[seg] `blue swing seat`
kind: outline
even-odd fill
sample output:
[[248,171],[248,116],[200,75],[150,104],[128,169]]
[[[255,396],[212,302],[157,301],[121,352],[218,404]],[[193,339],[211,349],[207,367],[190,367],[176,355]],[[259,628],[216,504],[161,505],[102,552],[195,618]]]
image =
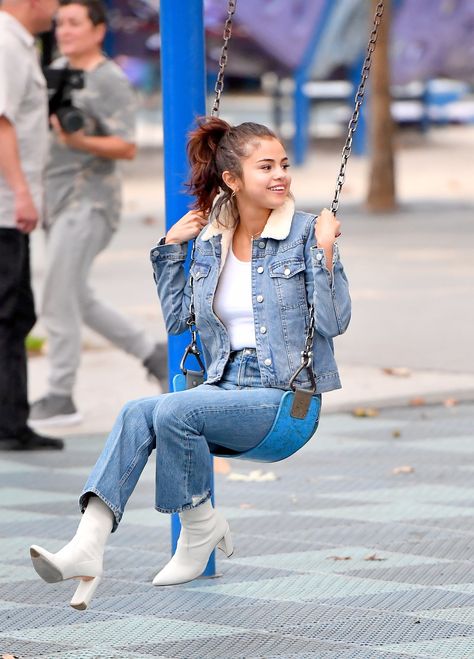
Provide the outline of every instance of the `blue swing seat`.
[[[291,456],[308,442],[316,431],[319,421],[321,402],[321,398],[319,394],[312,395],[307,415],[301,419],[290,416],[294,397],[294,391],[286,391],[282,397],[277,415],[271,429],[258,445],[244,452],[239,452],[219,446],[211,451],[215,457],[228,457],[263,462],[278,462]],[[173,390],[177,392],[186,390],[186,376],[180,373],[173,377]]]

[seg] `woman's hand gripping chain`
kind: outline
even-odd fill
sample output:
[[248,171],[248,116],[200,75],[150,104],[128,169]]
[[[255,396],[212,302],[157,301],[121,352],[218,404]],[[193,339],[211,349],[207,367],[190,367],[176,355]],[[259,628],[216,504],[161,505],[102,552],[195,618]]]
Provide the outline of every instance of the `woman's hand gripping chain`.
[[333,246],[337,237],[341,236],[341,224],[334,214],[329,209],[324,208],[319,215],[315,227],[315,235],[317,246],[323,249],[325,253],[326,264],[327,270],[332,270],[333,262],[332,264]]

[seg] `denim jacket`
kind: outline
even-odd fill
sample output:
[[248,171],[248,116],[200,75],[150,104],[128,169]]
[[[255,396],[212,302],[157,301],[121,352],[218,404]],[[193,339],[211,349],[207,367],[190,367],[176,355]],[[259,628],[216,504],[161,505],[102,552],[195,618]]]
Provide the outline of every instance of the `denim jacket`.
[[[272,211],[260,237],[253,240],[251,260],[252,296],[257,355],[263,386],[288,390],[290,378],[299,366],[309,323],[308,303],[313,302],[315,310],[315,329],[313,345],[313,368],[317,383],[317,392],[321,393],[341,387],[333,349],[333,337],[343,333],[349,324],[351,305],[347,281],[339,255],[338,245],[334,245],[332,274],[326,267],[324,250],[317,247],[314,234],[316,216],[294,210],[293,200],[289,198],[281,208]],[[196,325],[200,335],[207,372],[207,383],[211,384],[220,381],[230,353],[230,341],[225,327],[213,310],[214,297],[219,277],[232,242],[233,229],[226,229],[214,222],[203,229],[196,240],[195,255],[191,270],[194,282]],[[151,259],[167,330],[171,334],[180,334],[188,329],[190,288],[184,268],[188,244],[165,244],[154,247],[151,252]],[[310,381],[305,368],[295,383],[304,388],[310,388]]]

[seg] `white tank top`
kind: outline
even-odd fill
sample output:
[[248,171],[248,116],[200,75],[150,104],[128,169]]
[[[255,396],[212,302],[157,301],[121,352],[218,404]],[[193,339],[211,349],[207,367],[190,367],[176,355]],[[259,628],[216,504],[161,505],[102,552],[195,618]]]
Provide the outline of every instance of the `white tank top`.
[[251,272],[251,262],[243,262],[236,258],[231,247],[228,253],[224,266],[220,275],[214,299],[213,307],[216,314],[224,324],[229,334],[231,350],[238,350],[248,347],[252,348],[256,347],[252,301]]

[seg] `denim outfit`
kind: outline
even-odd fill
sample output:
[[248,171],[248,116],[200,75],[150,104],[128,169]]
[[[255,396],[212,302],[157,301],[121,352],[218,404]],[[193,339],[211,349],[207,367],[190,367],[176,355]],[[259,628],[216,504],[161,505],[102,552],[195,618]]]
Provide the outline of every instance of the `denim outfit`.
[[[121,519],[125,505],[135,486],[152,450],[156,447],[156,508],[163,512],[176,512],[199,505],[210,496],[211,470],[210,452],[215,444],[236,451],[244,451],[257,445],[270,430],[291,376],[299,365],[309,321],[308,300],[315,304],[314,369],[319,393],[341,387],[333,354],[332,337],[346,330],[350,317],[350,301],[346,277],[335,245],[332,274],[326,267],[324,251],[315,245],[314,230],[315,216],[295,211],[292,200],[288,199],[282,207],[271,213],[261,237],[252,243],[252,300],[257,348],[231,352],[227,330],[213,312],[213,301],[218,279],[231,244],[233,231],[211,223],[197,238],[195,259],[192,268],[194,276],[196,323],[200,334],[207,371],[207,382],[193,389],[130,402],[122,410],[81,496],[82,509],[86,504],[88,493],[96,493],[115,514],[114,531]],[[157,245],[150,255],[168,333],[177,334],[186,331],[189,314],[190,288],[184,272],[186,249],[182,244]],[[307,376],[303,373],[298,385],[308,386]]]
[[[317,392],[321,393],[340,388],[340,381],[334,356],[332,338],[344,332],[349,324],[351,307],[347,280],[340,260],[338,246],[334,246],[332,275],[326,266],[324,250],[317,248],[314,235],[315,216],[294,210],[294,203],[289,198],[282,207],[272,212],[260,237],[252,242],[252,301],[254,317],[257,355],[263,386],[288,389],[288,382],[299,365],[309,322],[308,302],[313,302],[315,310],[315,336],[313,348],[313,368],[317,381]],[[228,333],[213,311],[213,301],[219,277],[231,244],[233,232],[210,223],[197,238],[193,267],[196,321],[202,342],[207,371],[208,384],[220,381],[230,350]],[[155,247],[150,254],[168,334],[179,334],[186,331],[189,314],[190,291],[183,267],[186,257],[186,245],[169,244]],[[307,388],[311,385],[305,370],[296,384]]]

